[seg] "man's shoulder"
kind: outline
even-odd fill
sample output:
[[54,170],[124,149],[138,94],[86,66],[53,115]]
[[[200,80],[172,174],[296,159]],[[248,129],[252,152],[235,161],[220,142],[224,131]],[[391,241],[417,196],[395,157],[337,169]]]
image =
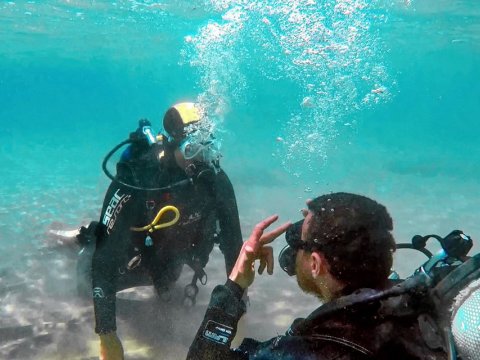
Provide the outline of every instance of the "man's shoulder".
[[[390,358],[383,355],[394,351],[398,358],[416,357],[421,358],[431,356],[437,359],[443,359],[445,354],[442,348],[429,346],[426,340],[432,334],[428,334],[419,325],[419,317],[423,316],[422,313],[411,312],[405,315],[401,314],[385,314],[375,302],[328,313],[328,310],[321,316],[317,316],[314,321],[310,321],[311,326],[305,327],[300,322],[296,329],[296,335],[300,334],[310,341],[334,343],[342,347],[351,349],[352,352],[380,358]],[[321,313],[321,308],[329,306],[323,305],[312,313]]]

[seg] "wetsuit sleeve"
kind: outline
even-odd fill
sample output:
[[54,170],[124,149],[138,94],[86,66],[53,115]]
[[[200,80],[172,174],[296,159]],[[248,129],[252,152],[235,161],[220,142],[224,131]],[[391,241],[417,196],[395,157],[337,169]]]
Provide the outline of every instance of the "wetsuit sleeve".
[[119,267],[124,265],[124,263],[130,239],[130,227],[133,221],[132,217],[134,210],[134,194],[126,188],[118,185],[116,182],[112,182],[106,194],[100,219],[100,228],[97,238],[96,248],[93,256],[92,265],[92,291],[96,324],[95,331],[99,334],[107,333],[116,330],[116,313],[115,306],[116,300],[117,280]]
[[236,284],[228,279],[226,284],[215,287],[212,293],[209,305],[202,323],[189,350],[187,360],[215,359],[216,360],[230,359],[235,360],[248,359],[248,354],[235,350],[230,349],[231,343],[236,334],[238,321],[245,311],[245,304],[241,299],[244,291]]
[[217,175],[216,180],[216,198],[217,214],[220,226],[220,248],[225,258],[225,263],[227,275],[230,273],[235,263],[242,246],[243,242],[235,193],[232,185],[228,177],[222,169]]
[[213,291],[205,316],[189,349],[187,360],[202,360],[206,359],[223,360],[245,360],[249,359],[262,360],[282,359],[287,360],[299,359],[306,360],[330,360],[337,359],[366,360],[365,356],[353,351],[349,348],[328,340],[324,341],[315,337],[293,336],[289,334],[278,336],[269,340],[262,342],[249,338],[245,338],[238,349],[230,349],[231,343],[236,334],[238,321],[246,310],[245,304],[241,299],[243,295],[243,290],[231,280],[227,280],[226,284],[217,286]]

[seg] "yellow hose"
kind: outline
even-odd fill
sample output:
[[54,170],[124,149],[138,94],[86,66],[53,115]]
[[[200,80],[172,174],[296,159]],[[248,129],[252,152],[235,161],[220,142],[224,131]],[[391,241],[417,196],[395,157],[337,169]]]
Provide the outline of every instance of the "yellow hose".
[[[169,205],[160,209],[151,224],[147,225],[143,227],[131,227],[130,230],[139,232],[148,230],[151,234],[156,230],[168,227],[174,225],[178,221],[180,217],[180,213],[178,209],[173,206]],[[165,223],[157,224],[160,220],[163,215],[169,211],[175,212],[175,218],[170,221]]]

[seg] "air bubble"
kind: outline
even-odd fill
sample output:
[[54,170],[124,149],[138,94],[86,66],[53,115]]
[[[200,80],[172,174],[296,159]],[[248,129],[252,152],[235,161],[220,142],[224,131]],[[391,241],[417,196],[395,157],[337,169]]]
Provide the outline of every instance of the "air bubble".
[[295,88],[298,107],[278,120],[282,122],[281,139],[285,146],[277,147],[277,156],[282,159],[283,166],[292,174],[302,175],[308,171],[317,171],[328,158],[329,150],[339,134],[353,124],[346,120],[354,112],[389,99],[390,95],[387,90],[388,74],[381,58],[385,52],[376,32],[370,30],[382,19],[381,10],[372,11],[372,5],[364,0],[328,0],[321,2],[313,0],[272,0],[253,2],[241,0],[209,0],[207,10],[217,12],[219,16],[200,28],[196,35],[184,39],[189,51],[184,51],[191,65],[199,68],[201,79],[199,85],[203,92],[200,98],[210,114],[216,114],[215,126],[221,124],[221,120],[233,101],[243,101],[248,94],[247,87],[258,82],[257,71],[254,78],[250,77],[250,72],[242,70],[256,68],[267,80],[287,80]]

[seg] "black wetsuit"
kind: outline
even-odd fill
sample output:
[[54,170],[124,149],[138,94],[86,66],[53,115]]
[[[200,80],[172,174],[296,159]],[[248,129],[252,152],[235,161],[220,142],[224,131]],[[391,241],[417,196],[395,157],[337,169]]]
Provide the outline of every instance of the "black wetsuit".
[[407,314],[396,316],[379,313],[379,308],[376,304],[354,309],[342,309],[332,314],[319,317],[306,328],[304,319],[296,319],[286,333],[264,342],[246,338],[238,349],[230,349],[231,342],[236,334],[238,320],[245,311],[245,305],[241,299],[244,291],[236,284],[228,279],[227,284],[217,286],[214,290],[204,319],[190,348],[187,360],[211,359],[220,360],[234,359],[239,360],[253,359],[258,360],[291,360],[295,359],[320,360],[382,359],[397,360],[417,359],[430,360],[444,360],[448,357],[439,344],[428,347],[420,330],[418,313],[406,313],[407,307],[401,310]]
[[[201,175],[195,174],[190,180],[183,169],[178,168],[169,152],[159,163],[158,155],[163,148],[153,146],[149,151],[142,155],[140,159],[136,156],[122,159],[117,166],[117,177],[127,183],[150,188],[162,187],[183,182],[166,190],[145,191],[132,189],[113,181],[106,194],[100,219],[100,226],[97,232],[97,241],[92,264],[92,283],[97,333],[106,333],[116,330],[116,292],[135,285],[139,285],[139,279],[147,279],[149,283],[154,285],[159,293],[165,292],[179,277],[184,264],[189,264],[194,268],[202,270],[215,243],[219,243],[225,258],[226,272],[230,273],[242,245],[242,238],[236,201],[233,188],[226,174],[219,168],[214,171],[206,167]],[[132,227],[142,227],[151,224],[160,209],[170,204],[179,210],[180,217],[177,223],[171,226],[151,232],[145,231],[132,231]],[[165,223],[174,217],[173,212],[167,212],[158,223]]]

